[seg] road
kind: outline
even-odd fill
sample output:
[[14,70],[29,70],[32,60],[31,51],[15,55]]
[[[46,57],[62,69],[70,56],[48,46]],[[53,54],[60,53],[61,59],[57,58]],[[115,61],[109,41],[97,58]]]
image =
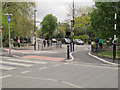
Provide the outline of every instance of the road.
[[46,51],[40,52],[42,51],[27,52],[23,54],[24,53],[17,52],[17,55],[22,56],[18,58],[11,57],[7,57],[3,56],[2,58],[2,62],[0,62],[2,65],[1,72],[2,70],[2,75],[0,78],[2,81],[2,87],[5,88],[118,88],[118,67],[112,65],[106,64],[92,57],[91,57],[87,54],[89,51],[89,46],[85,45],[81,46],[77,46],[76,44],[75,49],[75,53],[72,55],[75,57],[74,61],[66,62],[64,60],[66,57],[66,46],[62,46],[64,47],[61,49],[57,49]]

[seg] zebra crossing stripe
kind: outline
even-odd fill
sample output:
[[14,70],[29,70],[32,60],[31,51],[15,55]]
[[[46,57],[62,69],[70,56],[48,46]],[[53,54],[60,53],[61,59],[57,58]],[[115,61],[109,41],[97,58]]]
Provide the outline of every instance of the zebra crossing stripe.
[[0,63],[5,64],[11,65],[15,65],[19,66],[28,67],[32,66],[32,64],[24,64],[12,62],[2,61],[0,61]]
[[12,70],[17,68],[11,67],[0,65],[0,69],[7,70]]
[[12,61],[23,62],[28,63],[41,64],[46,64],[48,62],[42,62],[34,61],[24,60],[12,59],[8,59],[6,60]]
[[13,75],[5,75],[7,76],[0,77],[2,79],[7,77],[11,77]]

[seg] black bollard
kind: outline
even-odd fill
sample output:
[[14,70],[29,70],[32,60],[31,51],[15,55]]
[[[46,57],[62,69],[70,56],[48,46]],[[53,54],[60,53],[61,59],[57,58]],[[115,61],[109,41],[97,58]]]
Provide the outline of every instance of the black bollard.
[[116,44],[113,44],[113,63],[115,61],[116,57]]
[[38,44],[38,51],[39,49],[39,42]]
[[70,49],[72,53],[72,43],[70,43]]
[[42,51],[43,49],[43,42],[42,44]]
[[67,59],[69,59],[69,45],[67,45]]
[[95,51],[94,50],[94,46],[92,44],[91,46],[91,52]]
[[73,43],[73,52],[74,50],[74,41]]

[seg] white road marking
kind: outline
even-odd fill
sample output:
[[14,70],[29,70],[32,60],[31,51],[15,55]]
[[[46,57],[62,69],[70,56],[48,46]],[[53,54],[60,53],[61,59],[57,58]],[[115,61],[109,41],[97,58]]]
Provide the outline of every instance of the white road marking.
[[90,64],[92,65],[87,64],[83,65],[85,64],[71,64],[74,65],[83,66],[87,67],[85,66],[90,67],[96,68],[96,67],[100,68],[111,69],[118,69],[118,67],[114,67],[106,66],[100,66],[94,65]]
[[13,75],[5,75],[7,76],[0,77],[1,79],[12,76]]
[[7,70],[12,70],[17,68],[11,67],[0,65],[0,69]]
[[84,87],[80,87],[76,85],[69,83],[65,81],[63,81],[61,82],[71,86],[78,88],[82,88]]
[[71,59],[69,60],[64,60],[67,61],[73,61],[74,59],[75,58],[71,55],[76,52],[71,52],[70,55]]
[[35,79],[39,80],[37,79],[44,80],[45,80],[57,82],[61,82],[68,85],[78,88],[84,88],[79,86],[78,86],[65,81],[61,81],[53,79],[49,79],[36,77],[23,76],[18,76],[17,74],[17,77],[19,77],[31,79]]
[[30,70],[28,71],[21,72],[21,73],[25,73],[32,72]]
[[47,64],[47,62],[40,62],[36,61],[24,60],[12,59],[6,59],[10,61],[11,61],[24,62],[28,63],[41,64]]
[[4,58],[11,58],[9,57],[1,57]]
[[60,66],[60,64],[56,64],[56,65],[53,66],[56,67]]
[[89,51],[88,55],[89,55],[105,63],[111,64],[117,66],[119,65],[105,60],[94,55],[92,55]]
[[42,69],[46,69],[48,67],[41,67],[43,68],[39,68]]
[[19,58],[21,56],[13,55],[13,57],[15,57]]
[[53,79],[49,79],[43,78],[35,77],[23,76],[18,76],[17,74],[17,77],[21,77],[25,78],[34,79],[46,80],[51,81],[58,81]]
[[28,67],[32,66],[32,64],[24,64],[12,62],[0,61],[0,63],[4,64],[13,65],[21,66]]

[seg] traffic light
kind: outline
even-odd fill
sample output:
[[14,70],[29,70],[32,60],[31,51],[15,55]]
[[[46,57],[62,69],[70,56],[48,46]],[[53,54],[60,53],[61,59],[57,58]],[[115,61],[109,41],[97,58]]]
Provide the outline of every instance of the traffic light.
[[38,26],[35,26],[35,32],[37,30]]
[[73,22],[75,22],[75,19],[73,19]]
[[37,29],[38,27],[39,26],[34,27]]

